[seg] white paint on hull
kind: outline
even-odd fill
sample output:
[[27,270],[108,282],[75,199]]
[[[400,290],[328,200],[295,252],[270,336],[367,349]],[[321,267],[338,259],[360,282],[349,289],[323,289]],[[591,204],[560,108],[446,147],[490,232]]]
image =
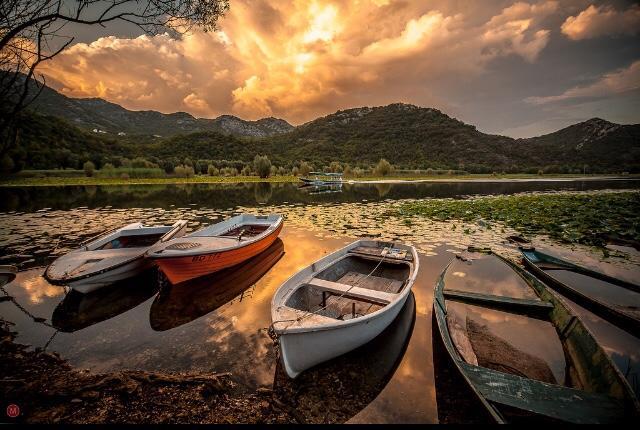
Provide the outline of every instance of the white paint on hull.
[[[291,378],[295,378],[303,371],[320,363],[339,356],[356,348],[370,341],[382,332],[396,317],[409,296],[419,268],[418,254],[414,247],[394,244],[412,255],[411,270],[405,286],[392,301],[381,309],[367,315],[347,320],[338,320],[319,315],[311,315],[307,312],[285,306],[290,297],[302,286],[309,283],[316,275],[350,255],[350,251],[361,246],[381,246],[382,242],[367,240],[359,240],[319,260],[295,274],[276,291],[271,304],[273,329],[279,341],[282,364],[286,372]],[[291,322],[300,317],[304,317],[299,321]]]

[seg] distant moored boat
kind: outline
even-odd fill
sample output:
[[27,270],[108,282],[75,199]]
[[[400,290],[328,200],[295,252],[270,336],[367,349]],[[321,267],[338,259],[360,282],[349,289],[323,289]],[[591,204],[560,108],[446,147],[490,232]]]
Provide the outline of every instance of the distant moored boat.
[[314,172],[310,172],[307,177],[301,177],[300,180],[308,184],[315,185],[338,184],[343,182],[343,173],[334,173]]

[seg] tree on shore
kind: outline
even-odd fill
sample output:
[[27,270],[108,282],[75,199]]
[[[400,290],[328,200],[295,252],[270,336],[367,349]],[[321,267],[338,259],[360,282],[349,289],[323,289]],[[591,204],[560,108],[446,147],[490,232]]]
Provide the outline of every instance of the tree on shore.
[[268,178],[271,173],[271,163],[268,157],[265,154],[264,156],[256,155],[254,159],[254,169],[260,178]]
[[90,161],[86,161],[83,165],[83,169],[86,176],[88,177],[92,177],[94,173],[95,169],[95,165],[94,163]]
[[385,159],[381,159],[376,166],[374,170],[374,175],[377,176],[386,176],[393,172],[393,166]]
[[306,176],[311,172],[312,168],[310,164],[305,161],[303,161],[300,163],[299,170],[299,174],[304,177],[305,176]]

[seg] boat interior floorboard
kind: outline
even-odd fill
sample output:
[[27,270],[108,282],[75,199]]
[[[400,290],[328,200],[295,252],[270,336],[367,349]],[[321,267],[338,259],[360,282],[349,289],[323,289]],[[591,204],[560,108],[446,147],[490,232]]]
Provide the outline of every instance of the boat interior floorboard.
[[400,292],[403,286],[403,282],[378,276],[369,275],[368,278],[366,274],[350,271],[336,281],[339,283],[367,289],[395,294]]

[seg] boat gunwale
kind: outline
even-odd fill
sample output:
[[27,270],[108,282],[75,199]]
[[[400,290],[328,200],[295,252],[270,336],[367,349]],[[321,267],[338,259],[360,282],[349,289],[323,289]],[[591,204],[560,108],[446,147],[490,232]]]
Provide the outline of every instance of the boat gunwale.
[[[240,242],[236,245],[204,251],[197,251],[197,248],[190,250],[181,251],[180,255],[157,254],[158,251],[165,251],[167,248],[163,248],[156,251],[149,249],[144,255],[151,259],[181,259],[187,257],[203,256],[232,251],[244,248],[244,247],[255,244],[267,238],[283,226],[284,218],[282,215],[278,215],[278,218],[264,231],[257,235],[252,237],[245,242]],[[201,237],[220,237],[218,236],[189,236],[194,238]],[[189,239],[189,237],[182,237],[178,239]],[[166,241],[167,246],[169,241]]]
[[[500,424],[507,423],[507,421],[498,408],[480,392],[467,374],[465,366],[486,369],[485,367],[473,365],[465,361],[460,354],[451,337],[446,317],[447,313],[444,294],[445,283],[444,277],[457,257],[453,257],[438,277],[434,291],[433,312],[441,339],[450,357],[461,375],[473,392],[496,422]],[[637,416],[640,412],[640,404],[628,382],[597,341],[591,332],[571,310],[560,296],[532,274],[517,265],[508,259],[488,249],[473,249],[474,252],[479,252],[493,255],[513,269],[532,289],[542,299],[541,293],[538,288],[548,293],[555,303],[548,302],[555,307],[561,307],[586,334],[592,343],[598,350],[605,361],[605,365],[611,369],[623,391],[624,398],[617,399],[622,404],[629,404]],[[548,319],[554,327],[563,346],[564,355],[568,354],[565,346],[565,342],[557,326],[551,320],[551,313],[554,309],[550,309]],[[606,393],[600,393],[601,395],[616,399],[616,398]],[[534,411],[530,413],[544,415],[543,411]],[[574,390],[585,392],[571,387],[566,387]],[[529,381],[531,378],[522,378]],[[549,384],[559,386],[559,384]]]
[[[331,318],[331,322],[312,326],[287,327],[279,330],[275,325],[282,322],[274,319],[274,311],[278,312],[282,306],[292,309],[284,304],[299,289],[306,285],[309,279],[313,279],[316,275],[346,258],[354,256],[373,261],[381,261],[371,256],[349,252],[363,242],[392,243],[362,239],[351,243],[339,249],[295,273],[281,285],[274,295],[271,302],[272,314],[272,326],[277,336],[285,336],[291,334],[295,334],[342,329],[346,327],[365,323],[378,317],[390,308],[397,305],[399,301],[406,299],[411,291],[419,270],[419,257],[414,246],[401,244],[411,250],[413,261],[396,261],[397,264],[406,264],[412,271],[407,279],[401,292],[389,303],[377,310],[369,314],[348,320],[338,320]],[[280,301],[281,305],[275,303],[278,290],[290,282],[301,272],[313,267],[317,262],[327,258],[327,264],[320,267],[304,278],[283,295]],[[343,253],[338,259],[330,259],[333,255]],[[304,315],[309,314],[308,310]]]

